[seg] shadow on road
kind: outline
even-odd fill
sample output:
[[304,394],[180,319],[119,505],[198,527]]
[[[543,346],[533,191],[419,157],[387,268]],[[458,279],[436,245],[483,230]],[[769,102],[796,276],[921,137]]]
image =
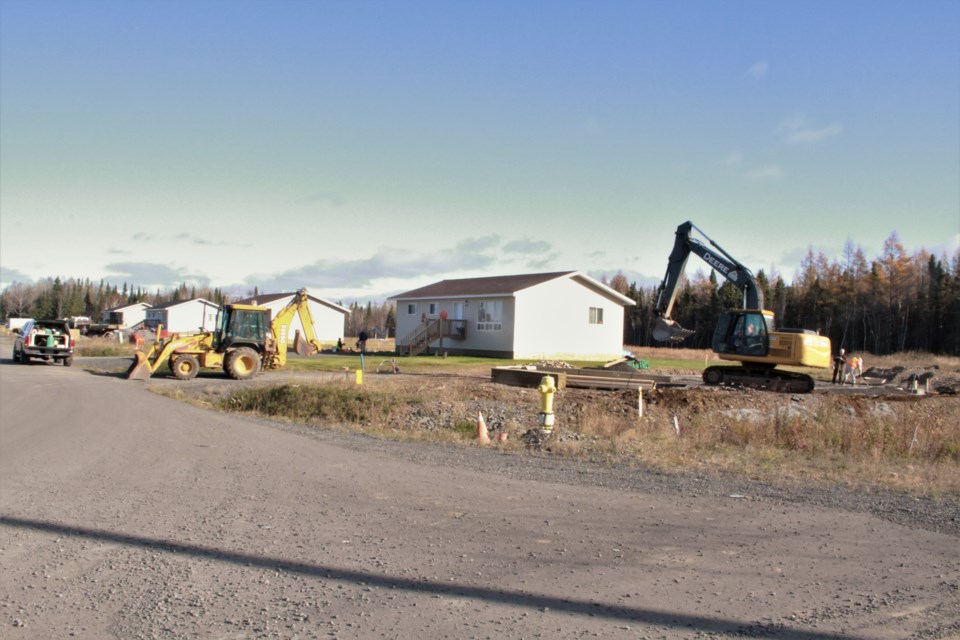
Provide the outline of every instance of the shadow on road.
[[400,589],[415,593],[438,594],[474,599],[482,602],[556,611],[644,624],[664,626],[787,640],[855,640],[857,636],[788,628],[780,624],[759,624],[721,618],[662,611],[550,596],[496,588],[444,582],[431,582],[285,560],[147,537],[9,516],[0,516],[1,526],[125,545],[184,556],[282,571],[309,577],[352,583],[362,583],[387,589]]

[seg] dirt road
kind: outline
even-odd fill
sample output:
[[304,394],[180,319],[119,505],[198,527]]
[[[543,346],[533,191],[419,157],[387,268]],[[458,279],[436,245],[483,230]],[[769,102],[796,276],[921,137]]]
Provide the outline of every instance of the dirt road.
[[[143,384],[58,366],[14,365],[4,359],[0,371],[0,638],[583,638],[945,638],[960,635],[960,540],[955,536],[902,526],[863,514],[730,495],[638,492],[578,485],[577,476],[590,471],[574,462],[514,455],[524,467],[563,465],[562,482],[522,479],[456,464],[465,447],[417,446],[428,453],[409,460],[410,444],[381,443],[342,434],[308,434],[269,423],[208,412],[147,392]],[[495,461],[502,452],[470,450],[469,454]]]

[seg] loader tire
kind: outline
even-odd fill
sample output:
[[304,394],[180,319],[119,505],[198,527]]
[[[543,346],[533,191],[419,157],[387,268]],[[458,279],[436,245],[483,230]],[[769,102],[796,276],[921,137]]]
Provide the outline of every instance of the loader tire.
[[197,376],[199,369],[199,363],[197,358],[192,355],[181,355],[172,363],[171,368],[174,376],[181,380],[189,380]]
[[242,347],[228,353],[224,364],[224,368],[228,376],[236,380],[246,380],[254,377],[260,372],[261,364],[261,359],[259,354],[253,349],[246,347]]

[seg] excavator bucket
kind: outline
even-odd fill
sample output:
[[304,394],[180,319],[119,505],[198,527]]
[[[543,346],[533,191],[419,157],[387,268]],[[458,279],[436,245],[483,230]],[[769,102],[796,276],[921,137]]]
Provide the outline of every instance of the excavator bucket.
[[659,342],[677,342],[681,341],[694,333],[694,331],[683,328],[673,320],[662,318],[658,318],[655,323],[652,333],[653,339]]
[[152,375],[153,371],[145,354],[141,351],[137,351],[135,361],[127,373],[127,379],[140,380],[144,380],[149,379]]

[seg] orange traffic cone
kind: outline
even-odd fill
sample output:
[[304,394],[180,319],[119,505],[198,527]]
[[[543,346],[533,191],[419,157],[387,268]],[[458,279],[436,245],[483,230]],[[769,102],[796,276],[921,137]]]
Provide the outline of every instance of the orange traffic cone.
[[477,427],[477,440],[484,445],[488,445],[492,442],[489,436],[488,430],[481,412],[478,412]]

